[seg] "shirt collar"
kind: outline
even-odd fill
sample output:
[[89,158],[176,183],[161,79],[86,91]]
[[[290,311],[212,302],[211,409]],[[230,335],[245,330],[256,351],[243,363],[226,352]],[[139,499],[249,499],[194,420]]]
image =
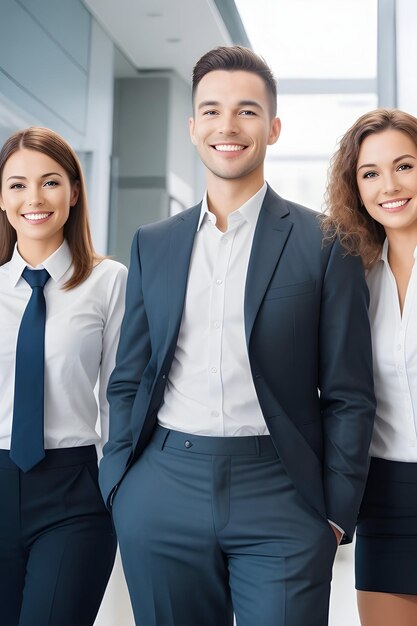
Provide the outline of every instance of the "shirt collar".
[[386,237],[385,239],[382,247],[380,259],[381,260],[386,264],[388,264],[388,240]]
[[[65,239],[60,247],[50,256],[46,259],[43,262],[38,268],[45,268],[48,272],[53,280],[58,283],[70,267],[72,263],[72,255],[68,244]],[[9,263],[9,274],[12,287],[15,287],[21,277],[23,270],[28,266],[27,262],[23,259],[18,251],[16,243],[12,257]]]
[[[267,185],[265,181],[261,188],[247,201],[240,207],[229,215],[228,219],[239,216],[242,218],[255,228],[267,189]],[[215,223],[215,218],[208,208],[207,196],[207,192],[206,190],[202,201],[200,215],[197,227],[198,232],[205,218],[210,219]]]

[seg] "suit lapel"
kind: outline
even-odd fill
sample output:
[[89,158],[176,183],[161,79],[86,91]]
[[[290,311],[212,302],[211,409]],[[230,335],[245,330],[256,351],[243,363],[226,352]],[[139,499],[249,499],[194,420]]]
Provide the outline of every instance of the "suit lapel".
[[198,222],[200,214],[201,203],[187,212],[179,215],[177,220],[173,223],[170,233],[169,250],[167,255],[168,271],[168,291],[169,323],[167,337],[166,348],[168,349],[172,342],[176,342],[182,316],[186,291],[191,255]]
[[[248,268],[245,290],[245,330],[248,347],[254,322],[266,290],[276,267],[293,224],[287,219],[282,219],[289,214],[284,201],[268,187],[258,220],[254,236]],[[170,232],[169,251],[167,255],[168,271],[168,288],[169,324],[167,336],[166,349],[176,341],[182,317],[192,250],[201,208],[201,203],[188,211],[178,215],[178,219],[173,223]]]
[[246,343],[249,349],[250,336],[256,316],[269,283],[279,260],[292,226],[292,222],[288,219],[282,219],[289,214],[284,201],[268,187],[259,216],[254,236],[248,268],[245,290],[245,305],[244,303]]

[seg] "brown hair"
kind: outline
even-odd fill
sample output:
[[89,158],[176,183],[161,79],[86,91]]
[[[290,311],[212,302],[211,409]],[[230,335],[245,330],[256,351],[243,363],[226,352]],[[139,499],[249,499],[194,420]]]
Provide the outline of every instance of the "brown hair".
[[362,203],[360,196],[356,178],[356,171],[359,152],[364,139],[371,134],[379,133],[388,129],[394,129],[405,133],[417,145],[417,118],[397,109],[376,109],[361,116],[344,135],[339,142],[339,147],[331,160],[325,197],[326,203],[326,216],[321,224],[327,239],[337,235],[348,253],[361,256],[365,267],[369,268],[376,263],[379,258],[385,237],[385,232],[383,226],[369,215]]
[[199,83],[205,75],[212,71],[218,70],[233,71],[245,71],[255,73],[264,81],[271,104],[271,113],[273,118],[276,114],[277,104],[277,90],[276,81],[271,70],[263,58],[254,53],[251,49],[236,45],[237,46],[220,46],[204,54],[194,66],[192,78],[192,98],[194,102],[195,93]]
[[[36,127],[31,127],[15,133],[6,140],[0,152],[0,194],[3,170],[6,162],[14,153],[22,149],[27,149],[40,152],[48,156],[58,163],[66,172],[72,185],[78,182],[79,188],[79,195],[76,204],[71,208],[68,219],[64,226],[64,236],[71,250],[73,263],[73,273],[70,279],[64,284],[64,289],[68,290],[75,287],[84,281],[90,274],[95,263],[102,258],[94,252],[89,224],[86,189],[83,175],[80,163],[74,151],[62,137],[48,128]],[[15,229],[9,224],[5,211],[0,211],[0,266],[11,259],[17,238]]]

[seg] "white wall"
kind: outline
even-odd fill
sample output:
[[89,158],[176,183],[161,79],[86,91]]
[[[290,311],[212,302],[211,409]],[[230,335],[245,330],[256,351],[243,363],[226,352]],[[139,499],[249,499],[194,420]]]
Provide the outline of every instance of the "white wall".
[[69,3],[64,0],[39,0],[35,3],[24,0],[2,0],[1,5],[0,34],[0,94],[11,103],[12,108],[15,104],[25,113],[33,124],[42,124],[52,128],[63,135],[70,143],[79,140],[85,131],[88,81],[88,60],[90,25],[91,17],[79,0]]
[[93,18],[80,0],[2,0],[0,24],[0,142],[16,130],[31,125],[46,126],[61,134],[80,155],[86,173],[94,244],[100,253],[107,253],[107,233],[110,161],[112,138],[113,94],[113,43]]
[[169,115],[167,168],[168,178],[168,192],[171,198],[175,199],[184,208],[188,208],[201,199],[196,190],[195,171],[197,156],[196,150],[189,137],[188,118],[192,115],[191,94],[190,86],[176,73],[172,71],[170,79],[170,97],[168,115]]
[[75,148],[89,155],[89,168],[87,180],[87,184],[93,241],[96,248],[100,253],[107,253],[109,196],[110,192],[110,170],[112,147],[113,119],[113,102],[114,82],[113,71],[114,45],[96,21],[92,19],[90,42],[89,77],[87,99],[85,134]]
[[396,0],[396,22],[397,66],[398,108],[402,109],[411,114],[417,117],[417,82],[416,78],[417,56],[417,39],[416,35],[417,19],[417,3],[413,0]]

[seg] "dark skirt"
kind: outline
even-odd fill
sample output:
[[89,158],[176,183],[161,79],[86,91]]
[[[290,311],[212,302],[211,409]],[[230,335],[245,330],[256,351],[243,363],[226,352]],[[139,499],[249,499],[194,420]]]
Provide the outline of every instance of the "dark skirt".
[[372,458],[365,492],[360,511],[358,522],[355,555],[356,589],[366,591],[417,595],[417,463],[398,462]]

